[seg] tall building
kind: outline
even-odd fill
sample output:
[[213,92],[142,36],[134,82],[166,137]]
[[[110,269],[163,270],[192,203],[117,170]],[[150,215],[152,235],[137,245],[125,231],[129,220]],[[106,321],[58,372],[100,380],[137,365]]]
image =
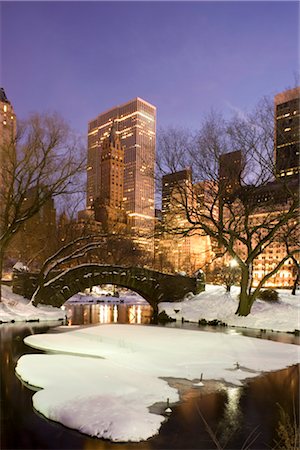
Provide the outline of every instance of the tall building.
[[220,155],[219,166],[219,187],[221,191],[224,200],[228,200],[241,186],[240,182],[240,178],[242,167],[242,154],[240,150]]
[[103,171],[101,176],[101,159],[105,152],[105,139],[109,137],[113,123],[115,128],[114,134],[120,138],[121,146],[124,150],[124,174],[123,197],[123,207],[128,216],[135,241],[153,252],[153,244],[146,241],[145,237],[151,235],[154,229],[154,176],[155,154],[156,124],[156,107],[138,97],[133,100],[102,113],[88,124],[88,157],[87,180],[87,208],[92,208],[96,200],[103,195],[101,191],[104,185],[102,181]]
[[[0,87],[0,152],[3,145],[3,144],[9,142],[15,134],[16,130],[16,117],[14,112],[13,107],[10,102],[7,98],[4,89]],[[3,153],[0,153],[1,161],[4,155]]]
[[110,131],[109,136],[104,139],[102,143],[100,162],[100,194],[94,202],[95,219],[108,227],[110,223],[124,222],[123,194],[124,180],[124,149],[121,145],[120,137],[116,132],[115,122]]
[[3,212],[4,205],[6,204],[6,196],[8,193],[8,189],[12,182],[12,172],[10,168],[15,159],[15,150],[14,139],[16,132],[16,118],[13,107],[7,98],[4,89],[0,88],[0,232],[3,223],[1,223],[4,219]]
[[300,142],[300,117],[299,113],[300,107],[300,87],[299,87],[282,92],[276,95],[274,99],[275,127],[275,166],[277,176],[282,177],[291,176],[299,174]]
[[[180,171],[170,174],[164,176],[162,180],[162,212],[161,217],[162,231],[159,235],[159,242],[156,246],[156,267],[160,270],[177,271],[182,271],[186,272],[190,275],[200,268],[203,268],[206,263],[211,260],[212,254],[211,241],[208,236],[194,232],[181,235],[175,233],[181,230],[189,230],[190,226],[186,216],[186,206],[190,207],[193,212],[196,201],[199,207],[203,207],[206,200],[206,183],[204,182],[194,185],[192,181],[192,173],[191,169],[185,169]],[[197,202],[201,199],[201,204]]]
[[6,178],[8,175],[9,170],[7,170],[10,163],[12,163],[15,155],[15,147],[13,141],[16,131],[16,117],[12,106],[10,102],[7,98],[4,89],[0,87],[0,188],[9,184],[9,182]]
[[185,198],[191,199],[192,195],[192,173],[191,169],[184,169],[174,173],[168,174],[163,176],[162,181],[162,218],[163,222],[170,221],[171,217],[176,216],[177,222],[180,218],[185,221],[185,213],[183,205]]

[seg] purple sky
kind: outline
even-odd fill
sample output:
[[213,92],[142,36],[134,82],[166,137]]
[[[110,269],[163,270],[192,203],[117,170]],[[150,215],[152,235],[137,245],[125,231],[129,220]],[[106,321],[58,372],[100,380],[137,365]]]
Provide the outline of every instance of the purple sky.
[[1,2],[1,82],[19,117],[25,118],[32,111],[59,111],[77,132],[86,134],[87,122],[103,111],[138,96],[156,105],[158,110],[158,126],[175,125],[197,128],[201,118],[213,108],[227,113],[232,109],[249,109],[264,95],[272,95],[295,85],[295,75],[298,69],[299,7],[298,2],[278,2]]

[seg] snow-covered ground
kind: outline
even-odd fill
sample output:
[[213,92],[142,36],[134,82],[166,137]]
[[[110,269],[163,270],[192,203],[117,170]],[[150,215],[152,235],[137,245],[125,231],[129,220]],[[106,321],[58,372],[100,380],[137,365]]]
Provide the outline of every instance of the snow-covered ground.
[[[238,303],[239,288],[233,286],[231,294],[227,294],[223,286],[207,285],[205,292],[180,302],[159,304],[159,312],[164,311],[171,317],[179,321],[183,318],[188,321],[197,322],[202,319],[209,321],[214,320],[219,320],[231,326],[286,332],[293,332],[300,329],[300,290],[295,297],[288,290],[279,290],[279,301],[271,303],[260,300],[256,300],[249,315],[245,317],[239,317],[235,315]],[[3,296],[0,306],[0,322],[35,320],[56,320],[64,317],[64,312],[60,309],[46,306],[34,307],[29,301],[18,295],[12,293],[8,286],[2,286]],[[146,301],[138,295],[129,291],[121,292],[120,298],[104,295],[106,291],[96,291],[89,293],[78,293],[70,299],[70,303],[123,302],[129,304],[142,304]]]
[[298,291],[296,296],[291,295],[291,292],[287,290],[278,290],[279,298],[279,302],[267,302],[260,300],[256,300],[249,315],[245,317],[239,317],[235,315],[238,305],[238,295],[240,291],[238,287],[232,287],[230,294],[226,293],[224,286],[206,285],[206,291],[181,302],[171,303],[159,303],[159,312],[165,311],[172,318],[181,321],[183,317],[186,321],[197,322],[202,319],[209,321],[216,319],[225,323],[230,326],[269,330],[287,332],[293,332],[300,329],[300,291]]
[[[110,439],[114,441],[140,441],[149,438],[158,432],[161,425],[167,418],[166,410],[168,398],[170,403],[179,401],[179,395],[176,389],[170,386],[166,380],[168,377],[188,379],[195,383],[195,389],[203,389],[199,384],[202,373],[204,386],[208,379],[219,380],[239,386],[244,379],[258,376],[261,372],[281,369],[300,361],[299,346],[286,344],[235,335],[178,329],[125,325],[101,325],[60,333],[28,336],[25,341],[29,346],[56,353],[52,354],[23,355],[17,363],[16,372],[26,382],[41,389],[33,395],[33,404],[36,410],[48,418],[90,435]],[[160,414],[150,413],[149,407],[158,402],[163,402]]]
[[41,305],[38,307],[33,306],[28,299],[16,294],[14,294],[9,286],[2,285],[2,297],[0,305],[0,322],[8,322],[15,321],[15,322],[36,320],[43,321],[55,321],[65,319],[65,314],[62,309],[49,306]]

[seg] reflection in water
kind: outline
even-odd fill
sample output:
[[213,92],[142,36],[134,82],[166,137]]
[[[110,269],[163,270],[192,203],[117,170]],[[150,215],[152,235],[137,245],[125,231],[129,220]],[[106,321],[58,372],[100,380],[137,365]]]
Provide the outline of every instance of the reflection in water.
[[66,306],[67,317],[69,317],[68,322],[69,326],[74,325],[99,324],[114,323],[147,324],[151,322],[152,310],[151,306],[147,304],[139,305],[113,304],[81,304],[77,305],[71,304]]
[[224,409],[223,417],[220,422],[218,428],[219,440],[223,447],[225,447],[230,438],[235,435],[241,426],[242,414],[240,408],[240,400],[242,392],[242,387],[226,387],[226,394],[227,398]]
[[113,322],[116,323],[118,322],[118,310],[117,305],[114,305],[113,310]]
[[132,324],[141,324],[142,322],[142,314],[141,305],[133,305],[129,307],[129,323]]

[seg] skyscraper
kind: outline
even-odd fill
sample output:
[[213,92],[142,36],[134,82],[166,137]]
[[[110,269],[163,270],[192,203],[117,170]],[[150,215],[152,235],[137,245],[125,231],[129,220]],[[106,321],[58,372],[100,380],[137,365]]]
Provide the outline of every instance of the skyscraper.
[[[156,107],[138,97],[128,102],[100,114],[88,124],[88,157],[87,180],[87,208],[92,208],[96,199],[101,197],[103,185],[101,181],[101,160],[103,152],[103,143],[109,136],[114,123],[115,133],[120,139],[121,146],[124,150],[124,170],[123,207],[127,214],[136,242],[146,246],[145,237],[154,231],[154,175],[155,153],[156,123]],[[148,242],[147,247],[152,252],[149,247]]]
[[276,95],[274,99],[275,113],[275,164],[277,176],[283,177],[299,174],[300,141],[300,118],[299,114],[300,110],[300,87],[299,87],[282,92]]
[[124,221],[123,196],[124,174],[124,150],[121,145],[120,136],[116,134],[116,129],[115,124],[113,124],[109,137],[105,138],[102,143],[100,162],[100,194],[94,202],[94,207],[95,219],[107,227],[112,223],[120,222]]
[[15,135],[16,131],[16,117],[12,106],[10,102],[7,98],[4,89],[0,87],[0,188],[8,184],[7,180],[4,179],[7,175],[7,163],[12,162],[10,158],[14,157],[15,148],[12,141]]
[[162,221],[169,221],[173,219],[173,215],[175,214],[177,220],[186,220],[185,212],[183,206],[185,198],[192,198],[192,173],[191,169],[185,169],[183,170],[169,174],[163,176],[162,181]]
[[219,163],[219,188],[222,195],[223,200],[228,201],[241,186],[241,182],[240,178],[242,169],[242,154],[240,150],[219,155],[220,156]]
[[4,89],[0,87],[0,233],[5,220],[3,212],[8,200],[9,188],[12,184],[13,178],[13,172],[12,168],[15,158],[15,150],[14,139],[16,132],[16,117],[12,106],[10,102],[7,98]]

